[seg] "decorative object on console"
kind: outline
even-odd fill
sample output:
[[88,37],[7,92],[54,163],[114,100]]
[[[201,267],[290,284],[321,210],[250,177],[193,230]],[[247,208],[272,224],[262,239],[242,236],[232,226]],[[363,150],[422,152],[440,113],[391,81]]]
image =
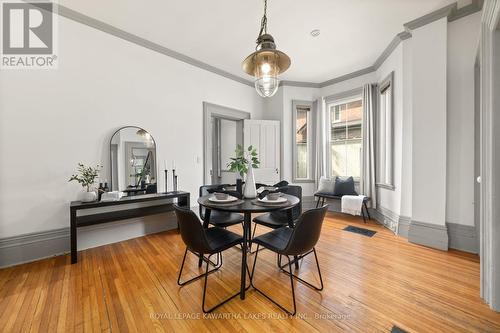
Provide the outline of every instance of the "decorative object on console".
[[274,95],[278,89],[279,85],[278,75],[284,72],[290,67],[291,61],[289,57],[284,53],[276,49],[274,39],[271,35],[267,33],[267,0],[264,0],[264,14],[261,20],[261,25],[259,35],[256,41],[256,51],[251,54],[244,60],[242,65],[243,69],[246,73],[255,77],[255,88],[259,95],[263,97],[270,97]]
[[[256,187],[255,180],[253,172],[253,168],[258,168],[260,163],[257,152],[256,148],[251,145],[245,151],[242,146],[238,144],[235,150],[235,157],[231,158],[231,162],[227,164],[229,171],[236,172],[243,178],[246,173],[246,179],[244,188],[243,193],[245,198],[256,198]],[[238,182],[237,185],[238,188]]]
[[172,189],[176,192],[178,189],[178,175],[175,175],[173,180],[174,184],[173,185],[174,189]]
[[96,201],[97,197],[96,192],[92,188],[102,168],[103,167],[98,164],[95,168],[90,166],[86,166],[82,163],[78,163],[77,173],[72,175],[68,182],[75,181],[81,184],[86,191],[80,194],[80,201],[85,202],[89,202]]
[[168,191],[168,170],[166,169],[164,170],[165,174],[165,193],[169,192]]
[[100,201],[104,202],[113,201],[117,201],[121,199],[124,195],[124,193],[119,191],[110,191],[112,192],[108,192],[102,193],[102,196]]
[[97,200],[100,201],[102,196],[102,193],[104,193],[104,189],[103,184],[102,182],[99,182],[99,186],[97,190],[97,196],[98,196]]

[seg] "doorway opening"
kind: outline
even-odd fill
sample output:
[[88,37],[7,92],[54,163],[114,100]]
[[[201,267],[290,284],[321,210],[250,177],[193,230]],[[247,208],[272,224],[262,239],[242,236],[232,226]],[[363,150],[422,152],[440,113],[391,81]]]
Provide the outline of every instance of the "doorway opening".
[[236,182],[236,173],[229,171],[227,165],[234,154],[234,150],[238,144],[243,145],[243,121],[250,118],[250,113],[210,103],[203,102],[204,112],[204,150],[203,154],[204,162],[204,185],[217,184],[232,184]]

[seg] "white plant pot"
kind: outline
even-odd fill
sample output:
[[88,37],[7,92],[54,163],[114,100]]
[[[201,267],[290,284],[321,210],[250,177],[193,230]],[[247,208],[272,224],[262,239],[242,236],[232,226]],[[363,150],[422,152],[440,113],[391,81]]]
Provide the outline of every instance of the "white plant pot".
[[248,171],[246,177],[246,179],[243,192],[244,197],[247,198],[251,199],[256,198],[257,194],[255,181],[253,169],[251,163],[248,163]]
[[97,195],[95,191],[89,191],[91,192],[84,191],[79,193],[79,201],[84,202],[92,202],[97,200]]

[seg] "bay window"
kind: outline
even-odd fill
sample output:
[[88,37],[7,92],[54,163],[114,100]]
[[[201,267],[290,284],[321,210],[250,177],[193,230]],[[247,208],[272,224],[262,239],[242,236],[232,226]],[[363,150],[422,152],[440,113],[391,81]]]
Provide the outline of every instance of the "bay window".
[[306,101],[293,101],[293,182],[306,182],[313,181],[313,175],[314,171],[312,166],[313,154],[313,147],[312,143],[313,139],[312,113],[313,103]]
[[362,118],[363,113],[361,96],[358,95],[340,100],[327,102],[327,109],[329,114],[330,124],[330,137],[329,162],[330,174],[332,177],[339,176],[352,176],[355,180],[359,180],[361,173],[362,139]]
[[383,188],[394,189],[393,182],[393,71],[389,76],[380,83],[378,91],[379,106],[377,111],[376,122],[376,185]]

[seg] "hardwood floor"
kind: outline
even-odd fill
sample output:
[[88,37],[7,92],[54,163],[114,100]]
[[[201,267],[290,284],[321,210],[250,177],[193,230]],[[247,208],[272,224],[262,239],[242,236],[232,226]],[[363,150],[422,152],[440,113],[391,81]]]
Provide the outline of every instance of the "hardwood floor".
[[[296,282],[297,317],[290,318],[254,290],[249,292],[245,301],[236,298],[206,317],[201,313],[202,279],[180,289],[176,284],[178,271],[184,249],[182,241],[176,231],[165,232],[79,252],[79,263],[71,266],[69,255],[61,256],[0,270],[0,327],[2,332],[54,332],[89,331],[122,332],[177,331],[216,332],[335,331],[390,332],[393,324],[410,332],[500,332],[500,314],[490,310],[479,298],[479,261],[477,256],[455,251],[443,252],[411,244],[375,223],[364,225],[360,219],[329,213],[317,249],[325,285],[323,292],[317,292]],[[224,265],[220,272],[210,275],[207,295],[208,307],[238,289],[241,254],[237,249],[231,249],[224,253]],[[288,278],[276,269],[276,258],[269,250],[259,253],[255,283],[288,306],[291,302]],[[311,255],[301,263],[299,273],[317,284],[314,259]],[[341,230],[348,224],[369,228],[378,232],[371,238]],[[186,268],[187,277],[198,273],[195,256],[190,256]],[[269,230],[261,227],[257,233]]]

